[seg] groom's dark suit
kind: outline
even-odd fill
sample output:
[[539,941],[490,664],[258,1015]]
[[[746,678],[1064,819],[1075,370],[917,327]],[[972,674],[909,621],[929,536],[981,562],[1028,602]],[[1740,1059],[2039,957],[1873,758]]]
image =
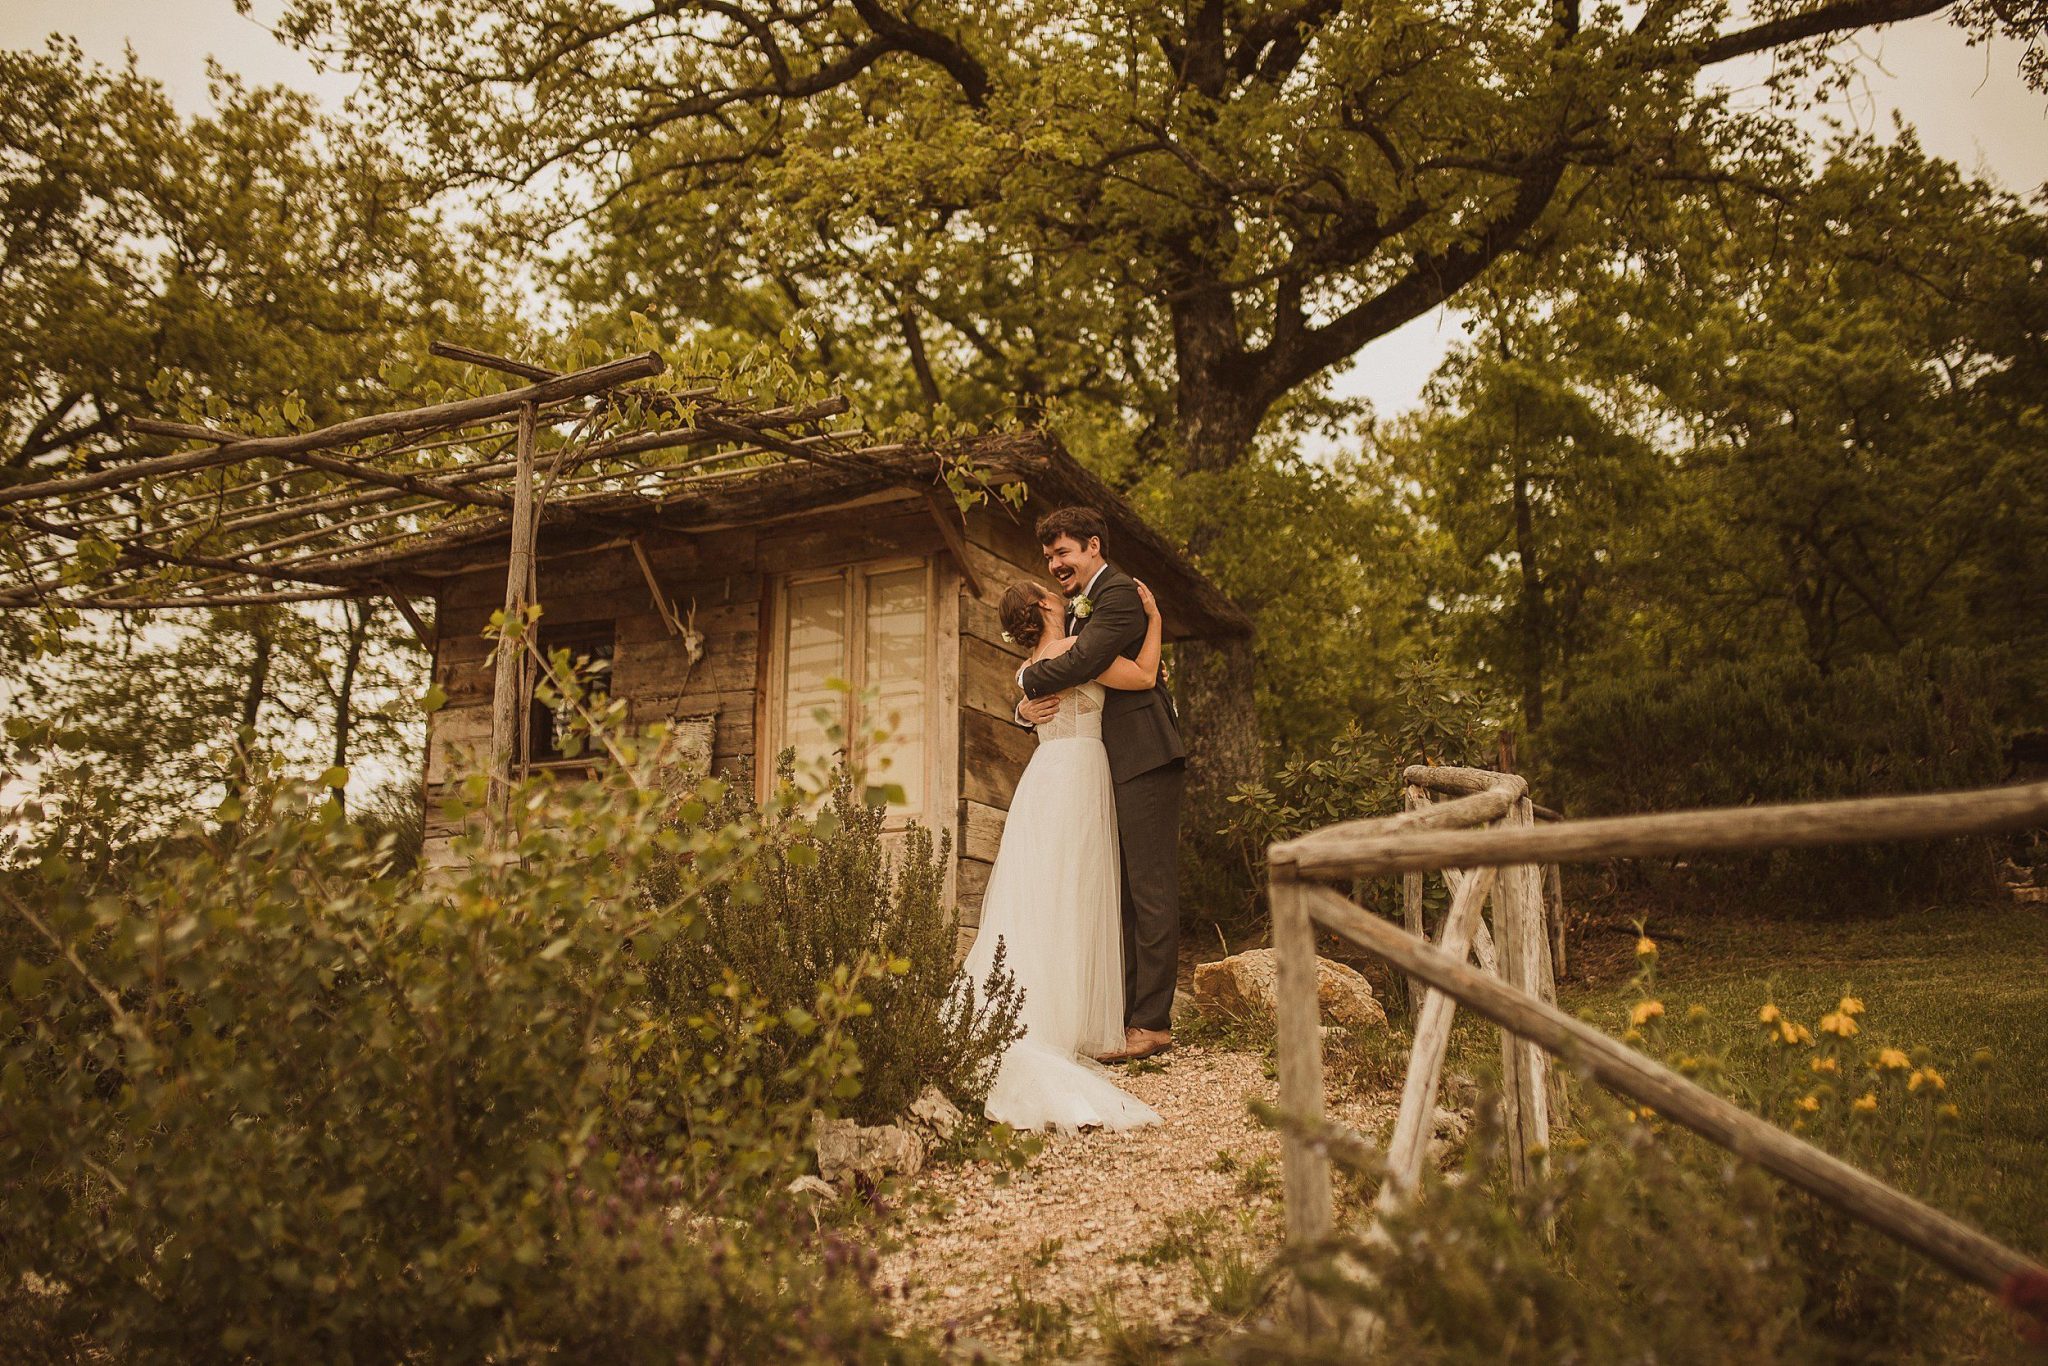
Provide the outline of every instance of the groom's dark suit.
[[[1170,696],[1162,682],[1145,691],[1109,689],[1102,710],[1102,737],[1113,779],[1123,878],[1122,910],[1127,1024],[1143,1029],[1168,1030],[1178,968],[1178,836],[1186,757]],[[1085,595],[1093,611],[1077,621],[1070,601],[1066,628],[1079,636],[1064,654],[1029,665],[1022,673],[1025,695],[1037,699],[1097,679],[1118,655],[1136,659],[1147,633],[1147,620],[1133,580],[1106,564]]]

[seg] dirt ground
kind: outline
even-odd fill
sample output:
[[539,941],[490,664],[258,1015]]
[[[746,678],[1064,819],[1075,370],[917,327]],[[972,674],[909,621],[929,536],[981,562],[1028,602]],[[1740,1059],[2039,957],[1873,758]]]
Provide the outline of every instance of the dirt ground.
[[[1163,1124],[1131,1132],[1046,1136],[1044,1150],[1024,1171],[1007,1174],[993,1161],[937,1168],[918,1178],[906,1192],[909,1210],[895,1246],[885,1251],[878,1280],[892,1291],[902,1322],[947,1338],[958,1357],[1086,1356],[1098,1349],[1107,1319],[1167,1343],[1209,1337],[1260,1311],[1260,1271],[1279,1245],[1281,1228],[1278,1138],[1249,1115],[1248,1100],[1277,1098],[1266,1060],[1258,1054],[1180,1046],[1157,1063],[1124,1070],[1125,1087],[1161,1113]],[[1370,1135],[1391,1117],[1398,1097],[1389,1095],[1332,1105],[1331,1115]]]

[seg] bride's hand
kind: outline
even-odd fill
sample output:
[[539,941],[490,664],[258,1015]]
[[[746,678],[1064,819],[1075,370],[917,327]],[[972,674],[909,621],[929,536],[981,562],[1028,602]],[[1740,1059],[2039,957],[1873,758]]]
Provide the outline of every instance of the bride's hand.
[[1143,581],[1133,579],[1134,583],[1143,608],[1148,617],[1160,617],[1160,612],[1154,594]]

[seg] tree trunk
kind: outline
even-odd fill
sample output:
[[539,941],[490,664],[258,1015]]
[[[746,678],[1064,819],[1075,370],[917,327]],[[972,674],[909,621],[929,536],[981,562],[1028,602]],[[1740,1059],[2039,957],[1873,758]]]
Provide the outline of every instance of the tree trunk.
[[1533,732],[1543,725],[1544,658],[1546,650],[1547,614],[1534,531],[1527,470],[1524,455],[1518,447],[1513,453],[1514,468],[1512,489],[1516,544],[1521,578],[1520,643],[1522,707],[1526,729]]
[[266,693],[273,652],[273,641],[270,612],[266,609],[258,609],[252,618],[250,626],[254,647],[245,681],[239,716],[240,727],[253,732],[259,719],[262,704]]
[[[343,607],[349,624],[341,672],[336,686],[332,762],[333,767],[346,768],[353,725],[353,690],[375,612],[375,602],[358,603],[351,601]],[[336,800],[345,804],[345,788],[335,792]]]
[[[1240,786],[1263,776],[1251,640],[1185,641],[1175,646],[1176,691],[1189,758],[1187,799],[1191,817],[1190,832],[1205,837],[1222,828],[1226,798]],[[1234,318],[1190,307],[1178,316],[1176,330],[1182,378],[1178,388],[1176,417],[1184,472],[1216,473],[1241,465],[1250,453],[1260,417],[1259,405],[1239,387],[1225,381],[1209,382],[1209,375],[1230,376],[1229,358],[1235,345]],[[1220,523],[1199,519],[1191,530],[1189,549],[1198,562],[1222,530]]]

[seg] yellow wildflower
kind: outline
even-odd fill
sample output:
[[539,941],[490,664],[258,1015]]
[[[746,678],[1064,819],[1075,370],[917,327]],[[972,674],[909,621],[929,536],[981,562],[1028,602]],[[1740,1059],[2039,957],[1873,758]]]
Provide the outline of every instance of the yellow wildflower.
[[1838,1002],[1837,1011],[1845,1015],[1856,1016],[1865,1012],[1864,1003],[1858,998],[1846,995]]
[[1945,1120],[1958,1120],[1960,1116],[1959,1108],[1953,1103],[1944,1103],[1937,1111],[1938,1115]]
[[1859,1027],[1850,1015],[1838,1010],[1822,1017],[1818,1027],[1824,1032],[1834,1034],[1843,1038],[1849,1038],[1860,1032]]
[[1858,1112],[1874,1112],[1877,1108],[1878,1103],[1874,1092],[1867,1092],[1852,1102],[1852,1110]]
[[1767,1004],[1760,1008],[1757,1018],[1761,1024],[1775,1024],[1781,1021],[1783,1017],[1779,1008],[1774,1004]]
[[1658,1113],[1652,1106],[1644,1105],[1639,1107],[1638,1112],[1638,1116],[1645,1121],[1652,1120],[1658,1117]]
[[1653,1019],[1661,1018],[1666,1012],[1662,1002],[1655,1000],[1646,1000],[1637,1003],[1632,1009],[1630,1019],[1632,1025],[1639,1027],[1644,1025]]
[[1973,1052],[1972,1059],[1973,1064],[1982,1069],[1987,1069],[1992,1065],[1994,1057],[1992,1050],[1987,1047],[1980,1047]]
[[1645,935],[1641,935],[1636,944],[1636,954],[1640,957],[1651,957],[1657,955],[1658,947],[1654,940]]
[[1777,1034],[1780,1041],[1787,1046],[1810,1044],[1813,1036],[1806,1027],[1795,1022],[1781,1018],[1777,1024]]
[[1810,1060],[1810,1069],[1817,1073],[1838,1073],[1839,1067],[1836,1058],[1825,1056],[1817,1056]]
[[1914,1071],[1908,1082],[1908,1090],[1915,1093],[1925,1086],[1937,1092],[1946,1090],[1945,1080],[1937,1070],[1931,1067],[1924,1067]]
[[1877,1060],[1877,1066],[1884,1070],[1906,1070],[1911,1064],[1907,1055],[1900,1049],[1893,1047],[1887,1047],[1880,1050]]
[[1710,1013],[1707,1007],[1699,1003],[1694,1003],[1688,1007],[1685,1019],[1689,1022],[1697,1022],[1707,1019]]
[[1797,1102],[1797,1108],[1808,1113],[1819,1111],[1820,1106],[1819,1098],[1814,1094],[1809,1093]]
[[1644,1036],[1639,1029],[1632,1028],[1625,1030],[1621,1038],[1623,1042],[1632,1045],[1641,1045],[1645,1040]]

